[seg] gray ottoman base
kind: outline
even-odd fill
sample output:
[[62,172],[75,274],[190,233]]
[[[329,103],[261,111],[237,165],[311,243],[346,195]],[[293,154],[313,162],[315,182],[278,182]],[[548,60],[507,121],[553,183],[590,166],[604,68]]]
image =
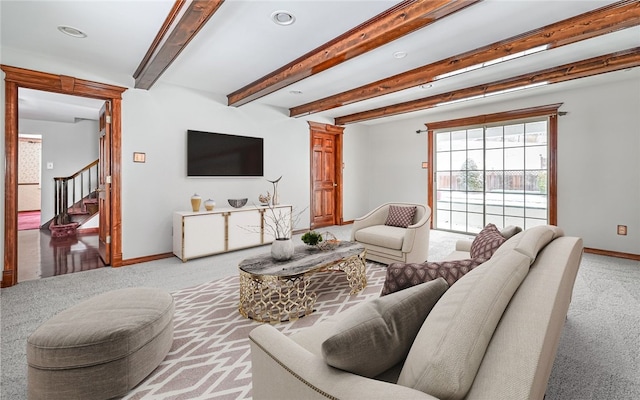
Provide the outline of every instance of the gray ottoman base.
[[142,288],[133,288],[113,291],[97,296],[60,313],[39,327],[29,338],[27,344],[28,380],[28,399],[107,399],[123,396],[153,371],[165,357],[173,343],[173,318],[174,304],[171,295],[158,289]]

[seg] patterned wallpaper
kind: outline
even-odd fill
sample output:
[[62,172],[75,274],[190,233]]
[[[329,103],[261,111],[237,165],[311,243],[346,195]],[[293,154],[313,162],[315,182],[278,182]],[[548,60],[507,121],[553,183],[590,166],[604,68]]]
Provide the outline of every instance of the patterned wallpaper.
[[19,138],[18,147],[18,184],[36,183],[40,183],[41,160],[42,144],[41,139],[27,138]]

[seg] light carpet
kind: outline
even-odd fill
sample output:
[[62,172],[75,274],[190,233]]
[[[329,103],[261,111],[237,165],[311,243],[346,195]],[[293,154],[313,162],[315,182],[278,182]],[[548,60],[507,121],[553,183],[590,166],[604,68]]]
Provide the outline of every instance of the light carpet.
[[[589,254],[584,254],[575,285],[571,304],[549,382],[545,400],[559,400],[640,399],[640,262]],[[0,343],[0,399],[26,400],[26,339],[40,324],[59,312],[79,302],[109,290],[135,286],[145,286],[163,288],[176,294],[205,283],[237,276],[237,265],[242,259],[265,252],[264,246],[192,260],[185,264],[175,257],[121,268],[105,268],[24,282],[0,291],[1,328]],[[429,260],[441,260],[454,250],[456,241],[469,236],[435,230],[431,230]],[[147,399],[164,399],[163,395],[152,393],[150,377],[130,394]],[[331,232],[341,240],[349,240],[351,226],[330,227]],[[296,327],[311,321],[321,314],[313,314],[298,321]],[[375,283],[371,281],[366,293],[374,288]],[[238,398],[237,394],[231,393],[228,398]],[[181,398],[191,398],[183,394]]]
[[[176,308],[174,316],[174,343],[167,357],[153,373],[125,397],[125,399],[160,399],[167,400],[190,399],[251,399],[251,363],[248,333],[261,324],[241,316],[238,310],[238,278],[233,276],[174,293]],[[358,294],[349,295],[350,288],[343,272],[324,272],[313,275],[308,290],[318,295],[313,313],[291,322],[283,322],[273,325],[279,330],[288,335],[325,319],[369,298],[378,297],[384,281],[386,269],[381,264],[367,263],[367,287]]]

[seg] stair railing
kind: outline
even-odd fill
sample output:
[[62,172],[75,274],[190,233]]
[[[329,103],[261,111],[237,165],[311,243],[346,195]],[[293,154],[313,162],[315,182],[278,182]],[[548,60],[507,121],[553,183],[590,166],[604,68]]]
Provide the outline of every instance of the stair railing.
[[69,209],[85,206],[82,204],[84,197],[93,198],[97,197],[97,191],[99,183],[99,160],[96,160],[81,169],[69,177],[54,177],[55,187],[55,205],[54,210],[55,214],[54,219],[56,225],[64,225],[70,223]]

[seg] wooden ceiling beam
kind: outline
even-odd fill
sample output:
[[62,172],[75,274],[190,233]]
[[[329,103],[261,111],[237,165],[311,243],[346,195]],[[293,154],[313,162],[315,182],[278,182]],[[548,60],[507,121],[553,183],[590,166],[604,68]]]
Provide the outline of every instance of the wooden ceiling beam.
[[640,0],[624,0],[556,23],[442,60],[344,92],[289,109],[291,117],[306,115],[323,111],[426,84],[433,81],[440,75],[544,45],[549,45],[552,49],[629,27],[640,25]]
[[640,47],[592,58],[502,80],[406,102],[335,118],[335,125],[342,125],[364,121],[432,108],[442,103],[460,101],[478,96],[489,95],[506,90],[519,88],[524,86],[545,83],[552,84],[614,71],[640,66]]
[[149,89],[172,63],[222,4],[225,0],[194,0],[190,3],[177,23],[172,27],[175,21],[185,5],[186,0],[177,0],[133,76],[135,80],[135,88]]
[[406,0],[304,55],[299,58],[240,89],[228,95],[228,106],[240,106],[276,91],[310,76],[314,75],[369,51],[384,45],[460,10],[482,0]]
[[179,14],[187,0],[176,0],[159,31],[133,75],[134,79],[137,79],[141,74],[153,55],[155,53],[167,34],[170,32],[169,29]]

